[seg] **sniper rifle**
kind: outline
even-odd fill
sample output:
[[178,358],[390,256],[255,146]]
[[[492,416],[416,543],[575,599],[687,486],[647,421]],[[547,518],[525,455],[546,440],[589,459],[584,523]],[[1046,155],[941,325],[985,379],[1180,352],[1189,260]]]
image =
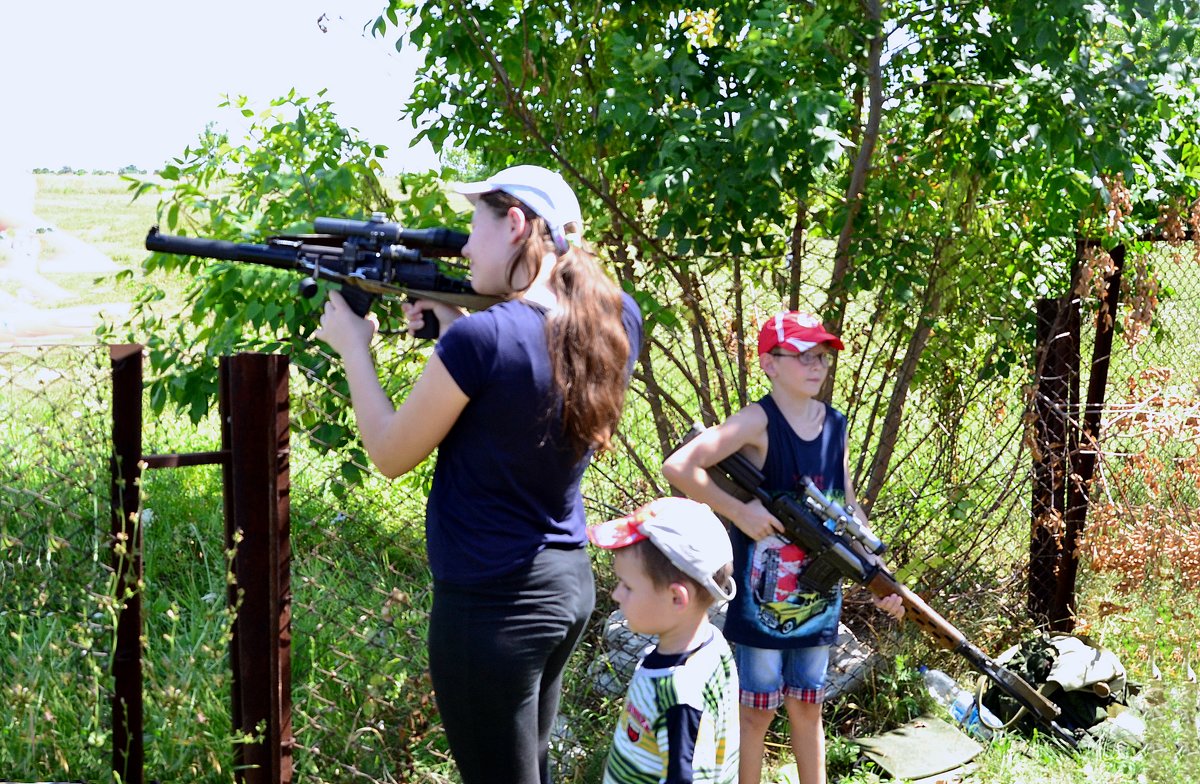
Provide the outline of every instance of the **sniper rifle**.
[[[992,659],[890,572],[878,557],[887,547],[848,511],[822,494],[809,478],[804,478],[804,495],[801,500],[787,494],[773,494],[763,487],[765,476],[743,454],[735,453],[709,469],[709,474],[720,487],[741,500],[758,499],[784,526],[785,536],[804,550],[810,559],[803,581],[806,589],[827,593],[841,579],[846,578],[863,585],[876,597],[899,595],[905,608],[905,616],[933,639],[938,646],[961,656],[977,671],[992,681],[1006,694],[1023,706],[1052,739],[1069,748],[1077,747],[1077,737],[1056,722],[1062,710],[1025,680]],[[696,424],[684,439],[683,444],[699,435],[703,428]]]
[[[376,297],[406,295],[413,299],[426,298],[479,311],[500,301],[496,298],[475,293],[466,278],[445,274],[443,266],[455,266],[426,257],[460,257],[469,234],[445,228],[405,229],[398,224],[384,221],[381,212],[366,221],[321,217],[315,219],[314,234],[274,236],[259,244],[161,234],[157,225],[149,230],[144,247],[155,252],[256,264],[305,273],[298,287],[302,296],[311,297],[317,293],[319,279],[337,283],[346,302],[357,315],[365,317]],[[413,337],[436,338],[440,327],[432,312],[424,312],[425,325]]]

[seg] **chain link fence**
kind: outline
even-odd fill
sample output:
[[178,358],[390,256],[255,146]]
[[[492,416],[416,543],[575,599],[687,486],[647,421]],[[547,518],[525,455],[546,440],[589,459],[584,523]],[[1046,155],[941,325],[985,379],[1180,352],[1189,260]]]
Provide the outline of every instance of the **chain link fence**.
[[0,696],[6,715],[0,723],[0,778],[102,777],[111,755],[107,701],[112,690],[110,653],[113,647],[113,587],[107,539],[111,416],[104,351],[72,348],[48,348],[0,354],[0,434],[5,454],[0,463],[0,542],[6,555],[0,561]]
[[[1183,585],[1200,585],[1200,523],[1195,510],[1200,507],[1200,346],[1194,337],[1200,333],[1200,243],[1196,242],[1174,244],[1158,243],[1148,252],[1132,259],[1134,279],[1139,283],[1128,307],[1117,315],[1125,335],[1133,335],[1135,339],[1118,341],[1114,348],[1091,513],[1082,548],[1095,570],[1114,574],[1120,587],[1133,591],[1165,578],[1176,579]],[[1170,653],[1181,673],[1189,662],[1200,661],[1200,644],[1195,640],[1181,640]],[[1187,602],[1178,607],[1179,617],[1192,615]],[[1149,311],[1155,315],[1153,326],[1143,323]]]
[[[111,777],[110,669],[116,607],[109,544],[109,464],[111,416],[107,353],[100,347],[46,347],[0,353],[0,430],[7,455],[0,468],[0,539],[8,555],[0,564],[4,598],[0,613],[0,688],[9,718],[0,724],[0,778],[19,780],[105,780]],[[317,782],[454,781],[455,777],[426,674],[424,637],[431,590],[423,543],[423,507],[430,466],[392,482],[324,450],[315,407],[316,392],[329,384],[292,372],[292,692],[296,779]],[[892,545],[891,563],[911,586],[940,589],[935,609],[995,643],[1022,624],[1032,496],[1025,379],[960,386],[951,397],[915,399],[896,453],[896,467],[873,511],[877,526]],[[1168,562],[1198,579],[1196,509],[1200,435],[1200,358],[1193,337],[1200,328],[1200,264],[1160,246],[1148,258],[1160,281],[1156,328],[1135,343],[1119,338],[1114,346],[1090,530],[1083,549],[1097,568],[1116,570],[1133,581]],[[231,730],[228,646],[233,611],[225,607],[230,555],[224,551],[219,466],[148,471],[143,482],[146,779],[230,781],[233,743],[249,741]],[[603,760],[615,708],[587,672],[603,648],[611,582],[604,559],[598,558],[598,611],[565,685],[562,730],[553,752],[563,781],[593,781]],[[597,461],[584,486],[590,519],[603,519],[667,490],[654,479],[658,466],[637,443],[655,429],[633,395],[624,446]],[[196,426],[173,417],[146,418],[145,453],[217,450],[220,429],[211,416]],[[1084,384],[1092,338],[1084,318]],[[853,411],[855,400],[835,395],[835,405]]]

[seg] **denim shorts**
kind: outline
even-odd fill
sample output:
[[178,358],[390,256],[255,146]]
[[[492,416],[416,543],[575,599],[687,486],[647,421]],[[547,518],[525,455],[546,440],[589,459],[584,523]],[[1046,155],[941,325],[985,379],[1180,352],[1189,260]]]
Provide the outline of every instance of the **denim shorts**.
[[762,649],[738,644],[734,652],[740,687],[740,703],[748,707],[775,711],[782,703],[786,696],[803,702],[819,704],[824,700],[827,670],[831,647],[827,645],[785,650]]

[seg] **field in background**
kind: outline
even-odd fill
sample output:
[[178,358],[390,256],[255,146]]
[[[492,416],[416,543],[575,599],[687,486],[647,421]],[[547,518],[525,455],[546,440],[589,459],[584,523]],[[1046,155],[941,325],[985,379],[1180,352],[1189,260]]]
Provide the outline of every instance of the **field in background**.
[[133,296],[141,282],[135,278],[120,279],[119,272],[136,270],[145,254],[141,250],[143,238],[154,219],[153,201],[131,202],[126,183],[116,175],[37,175],[33,219],[10,231],[0,243],[0,346],[51,343],[89,343],[102,322],[120,322],[128,318]]
[[117,175],[37,175],[36,214],[52,225],[79,238],[110,258],[122,269],[135,269],[145,256],[142,244],[148,229],[155,221],[155,202],[152,196],[132,200],[128,182]]

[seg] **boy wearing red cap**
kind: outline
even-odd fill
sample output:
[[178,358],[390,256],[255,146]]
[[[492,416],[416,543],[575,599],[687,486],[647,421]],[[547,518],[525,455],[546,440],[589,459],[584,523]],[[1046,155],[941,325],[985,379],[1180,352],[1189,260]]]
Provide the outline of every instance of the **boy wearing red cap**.
[[658,636],[657,646],[640,662],[630,682],[605,769],[604,784],[708,782],[712,784],[736,784],[738,776],[739,731],[737,677],[732,653],[720,631],[708,621],[708,610],[715,602],[733,599],[736,588],[732,579],[732,549],[724,526],[707,506],[684,498],[666,497],[647,504],[630,515],[588,528],[588,539],[598,547],[614,550],[613,568],[619,581],[612,592],[633,632]]
[[[713,483],[706,470],[738,451],[764,472],[766,490],[803,496],[802,477],[808,477],[827,496],[852,508],[855,501],[848,465],[847,420],[843,414],[817,398],[826,378],[833,351],[844,348],[841,339],[825,330],[817,316],[791,311],[772,316],[762,327],[757,340],[760,366],[771,382],[771,392],[681,447],[664,462],[663,473],[672,485],[731,521],[737,595],[727,611],[725,635],[734,645],[740,681],[741,784],[759,784],[767,730],[780,704],[785,705],[801,784],[822,784],[826,781],[822,711],[830,646],[836,639],[842,603],[840,587],[824,595],[804,589],[803,574],[809,563],[805,552],[783,536],[784,526],[757,500],[742,502]],[[881,608],[898,618],[904,611],[897,596],[877,602]]]

